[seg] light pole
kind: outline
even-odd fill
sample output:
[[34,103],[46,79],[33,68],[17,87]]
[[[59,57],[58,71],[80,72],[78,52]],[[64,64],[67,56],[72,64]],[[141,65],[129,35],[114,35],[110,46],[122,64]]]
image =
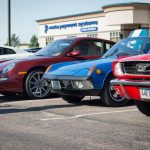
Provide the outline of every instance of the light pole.
[[8,45],[11,46],[11,2],[12,1],[8,0]]

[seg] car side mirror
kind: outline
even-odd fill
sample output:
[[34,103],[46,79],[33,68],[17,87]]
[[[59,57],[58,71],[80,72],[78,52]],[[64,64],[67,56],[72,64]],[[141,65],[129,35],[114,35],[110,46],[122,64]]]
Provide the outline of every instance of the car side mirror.
[[79,56],[81,54],[80,50],[75,50],[77,51],[73,51],[67,54],[67,56],[72,57]]

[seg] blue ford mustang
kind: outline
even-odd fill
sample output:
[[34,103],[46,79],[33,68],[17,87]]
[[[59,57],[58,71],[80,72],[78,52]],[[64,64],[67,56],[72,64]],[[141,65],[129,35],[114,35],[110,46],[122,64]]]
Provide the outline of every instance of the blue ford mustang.
[[112,62],[117,58],[124,56],[128,56],[137,55],[145,53],[149,53],[150,47],[150,37],[129,37],[131,38],[126,38],[122,40],[116,44],[109,50],[104,54],[102,58],[94,60],[89,60],[82,62],[78,61],[72,62],[60,63],[50,66],[45,73],[43,77],[47,82],[48,86],[50,86],[51,90],[57,93],[66,101],[70,103],[76,103],[81,101],[84,97],[89,95],[92,96],[96,95],[101,97],[101,99],[105,105],[110,106],[121,106],[125,105],[128,101],[128,100],[120,96],[114,89],[110,82],[114,77],[112,73]]

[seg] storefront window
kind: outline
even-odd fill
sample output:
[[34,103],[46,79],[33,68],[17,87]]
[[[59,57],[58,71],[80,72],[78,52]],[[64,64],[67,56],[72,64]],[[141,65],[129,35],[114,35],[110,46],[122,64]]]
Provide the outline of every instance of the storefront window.
[[98,35],[96,34],[88,34],[87,37],[90,37],[97,38]]
[[70,35],[66,37],[69,39],[72,38],[76,38],[78,36],[74,35]]
[[120,36],[120,32],[111,32],[110,35],[110,40],[116,42],[117,42],[121,39]]
[[48,44],[53,42],[54,41],[54,37],[46,37],[46,45],[48,45]]

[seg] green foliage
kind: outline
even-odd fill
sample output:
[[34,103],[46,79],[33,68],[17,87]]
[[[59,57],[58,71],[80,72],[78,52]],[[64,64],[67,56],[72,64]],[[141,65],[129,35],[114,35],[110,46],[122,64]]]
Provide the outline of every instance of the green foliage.
[[[20,39],[19,38],[16,34],[12,34],[11,37],[11,46],[15,47],[19,47],[20,43]],[[7,39],[7,43],[4,45],[8,46],[9,44]]]
[[30,48],[35,47],[39,47],[38,38],[36,35],[33,35],[30,40],[29,48],[30,46]]

